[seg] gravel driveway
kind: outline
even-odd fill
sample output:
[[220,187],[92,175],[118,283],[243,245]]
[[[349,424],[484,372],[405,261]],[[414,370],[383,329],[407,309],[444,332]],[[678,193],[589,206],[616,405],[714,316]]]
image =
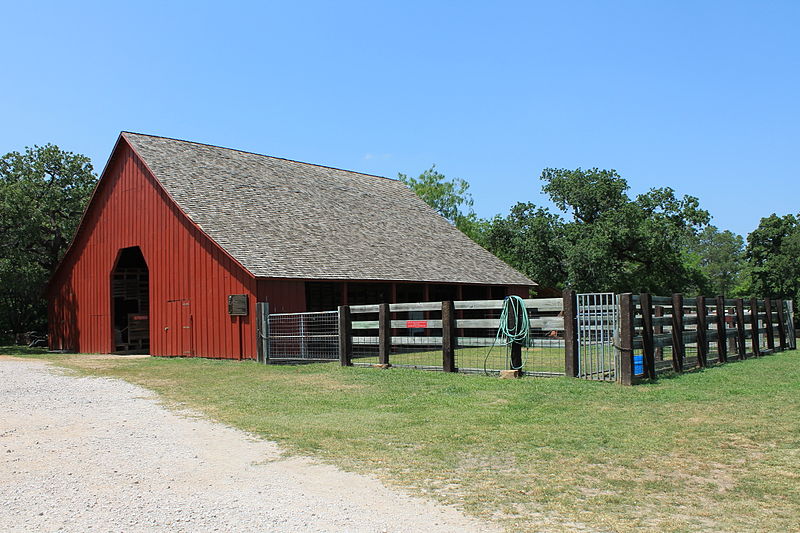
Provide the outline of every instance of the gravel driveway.
[[306,458],[282,459],[277,444],[253,439],[243,432],[197,417],[171,412],[160,405],[154,393],[120,380],[71,376],[42,362],[0,357],[0,531],[354,531],[440,532],[496,531],[493,527],[468,518],[454,510],[389,489],[373,478],[346,473]]

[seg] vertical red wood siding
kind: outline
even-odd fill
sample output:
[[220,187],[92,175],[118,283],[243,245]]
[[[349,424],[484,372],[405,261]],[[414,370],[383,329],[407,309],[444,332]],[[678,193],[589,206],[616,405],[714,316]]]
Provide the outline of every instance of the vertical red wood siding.
[[[255,324],[256,280],[205,235],[179,210],[124,140],[120,140],[89,208],[78,235],[50,285],[50,341],[52,349],[69,349],[81,352],[108,353],[112,352],[111,276],[118,253],[122,248],[140,246],[149,270],[150,318],[150,351],[153,355],[234,358],[255,358]],[[232,317],[227,314],[227,298],[228,294],[248,294],[250,301],[250,317]]]
[[[149,269],[149,294],[150,354],[164,356],[192,356],[236,359],[256,358],[255,301],[270,302],[270,313],[306,311],[306,280],[256,279],[221,249],[181,212],[124,139],[120,138],[82,223],[76,238],[50,284],[49,329],[51,348],[88,353],[108,353],[113,352],[111,276],[121,248],[139,246]],[[247,294],[250,301],[250,316],[232,317],[227,314],[227,296],[231,294]],[[497,287],[507,294],[528,295],[528,286]],[[427,298],[430,282],[420,282]]]
[[270,313],[299,312],[306,312],[306,305],[305,280],[258,279],[257,286],[257,296],[259,302],[269,302]]

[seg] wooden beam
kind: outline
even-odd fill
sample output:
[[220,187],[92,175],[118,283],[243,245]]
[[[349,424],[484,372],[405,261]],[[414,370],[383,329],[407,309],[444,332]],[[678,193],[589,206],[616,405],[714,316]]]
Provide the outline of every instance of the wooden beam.
[[266,302],[258,302],[256,305],[257,343],[257,361],[261,363],[267,363],[269,359],[269,304]]
[[746,357],[746,351],[747,351],[745,330],[744,307],[743,299],[737,297],[735,305],[736,311],[737,346],[737,356],[739,360],[744,360]]
[[684,317],[683,306],[683,296],[679,293],[672,294],[672,362],[673,370],[678,373],[683,372],[683,368],[685,348],[683,336],[683,321]]
[[388,303],[379,304],[379,318],[378,322],[379,332],[379,364],[384,365],[390,365],[391,335],[391,313]]
[[635,311],[631,293],[625,293],[620,295],[620,336],[619,340],[620,360],[620,365],[617,371],[617,382],[623,385],[631,385],[635,382],[633,374],[634,368],[633,354],[634,320]]
[[640,303],[642,318],[642,331],[643,353],[645,375],[651,379],[656,379],[655,366],[655,349],[653,341],[654,330],[653,321],[653,307],[650,293],[640,293]]
[[352,342],[353,338],[352,327],[352,319],[349,306],[343,305],[338,307],[338,324],[339,346],[339,358],[341,366],[352,366]]
[[452,301],[445,301],[441,303],[442,315],[442,337],[443,369],[444,372],[457,372],[455,356],[457,338],[455,310]]
[[765,312],[765,323],[767,339],[767,346],[768,350],[774,351],[775,347],[774,340],[774,335],[772,317],[772,303],[770,298],[764,298]]
[[[655,320],[654,323],[654,327],[653,331],[654,335],[663,334],[663,326],[659,320]],[[659,319],[663,317],[664,307],[660,305],[656,305],[654,308],[654,315],[656,319]],[[654,353],[656,361],[663,361],[663,347],[657,346]],[[651,302],[652,304],[652,297]]]
[[780,299],[782,300],[778,300],[777,310],[778,318],[779,344],[780,348],[782,351],[787,349],[787,343],[786,324],[784,308],[784,300]]
[[565,347],[565,375],[569,377],[577,377],[579,372],[579,350],[577,330],[577,300],[576,291],[569,289],[562,291],[563,305],[564,335]]
[[759,312],[758,311],[758,302],[756,298],[751,298],[749,304],[751,312],[750,315],[750,326],[752,334],[751,337],[751,344],[754,356],[757,357],[761,355],[760,351],[758,319]]
[[702,295],[696,298],[697,324],[697,341],[696,339],[698,357],[697,358],[697,363],[698,367],[703,368],[707,367],[707,361],[709,346],[708,344],[707,333],[708,324],[707,319],[707,313],[705,299]]
[[727,340],[725,318],[725,312],[724,297],[720,295],[716,299],[716,307],[717,313],[716,317],[717,335],[718,362],[722,363],[727,361]]
[[[511,369],[522,371],[523,362],[522,361],[522,344],[514,340],[511,345],[510,354],[510,359]],[[528,312],[520,308],[516,314],[509,314],[507,318],[507,327],[509,332],[516,332],[520,331],[523,320],[523,313]]]

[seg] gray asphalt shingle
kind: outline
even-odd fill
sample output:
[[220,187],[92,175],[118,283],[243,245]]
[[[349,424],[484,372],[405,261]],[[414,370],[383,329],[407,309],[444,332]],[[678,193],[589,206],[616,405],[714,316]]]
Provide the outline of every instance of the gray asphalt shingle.
[[426,281],[513,285],[536,285],[532,281],[472,241],[435,212],[400,181],[197,143],[125,132],[124,136],[183,212],[208,235],[256,277],[346,280]]

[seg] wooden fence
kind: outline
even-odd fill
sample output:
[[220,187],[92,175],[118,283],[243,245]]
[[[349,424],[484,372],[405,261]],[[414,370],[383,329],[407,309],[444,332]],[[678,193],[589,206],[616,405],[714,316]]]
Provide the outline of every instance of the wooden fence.
[[726,299],[721,296],[685,298],[680,293],[668,297],[627,293],[619,296],[620,320],[618,344],[620,359],[617,381],[628,386],[642,379],[655,379],[660,371],[668,369],[679,373],[691,368],[704,368],[713,363],[724,363],[734,358],[739,360],[784,350],[796,348],[796,336],[792,316],[791,301],[765,299]]
[[[339,307],[340,327],[340,361],[342,365],[369,364],[416,367],[455,372],[499,371],[499,360],[508,357],[508,367],[525,369],[528,374],[548,375],[563,375],[563,327],[563,298],[525,299],[533,339],[528,345],[495,346],[495,334],[500,324],[500,313],[504,305],[504,300],[479,300],[343,306]],[[511,316],[507,318],[513,325],[522,318]],[[557,361],[543,361],[548,357]]]
[[[728,299],[721,297],[684,298],[680,293],[667,297],[648,294],[620,294],[613,308],[618,310],[614,317],[613,358],[608,370],[588,374],[582,370],[581,358],[596,332],[609,330],[608,324],[599,324],[596,320],[607,320],[606,313],[588,321],[580,314],[592,312],[580,307],[582,301],[574,291],[566,290],[562,298],[524,299],[533,336],[528,345],[513,344],[489,359],[496,342],[493,336],[499,326],[504,300],[455,301],[341,306],[338,317],[339,360],[342,365],[406,366],[454,372],[499,371],[505,368],[522,369],[528,375],[553,376],[557,375],[612,380],[628,385],[647,379],[654,379],[663,371],[683,372],[689,369],[796,348],[796,336],[793,322],[791,301],[764,299]],[[516,324],[522,317],[511,316],[506,319]]]

